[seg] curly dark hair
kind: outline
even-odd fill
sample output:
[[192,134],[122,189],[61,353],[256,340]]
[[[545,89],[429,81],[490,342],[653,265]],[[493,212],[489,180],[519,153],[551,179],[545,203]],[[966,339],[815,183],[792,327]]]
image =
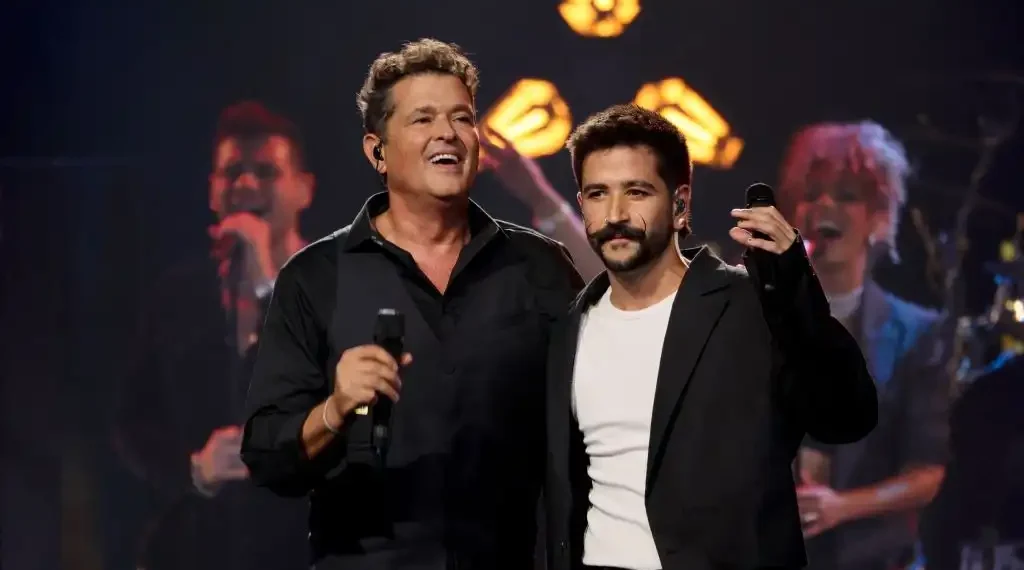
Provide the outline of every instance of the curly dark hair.
[[610,107],[589,117],[573,131],[566,144],[571,156],[573,171],[577,184],[581,185],[582,164],[590,153],[619,146],[648,146],[658,159],[658,172],[671,191],[683,184],[691,184],[692,165],[685,138],[674,125],[657,113],[632,104],[623,104]]
[[390,97],[392,87],[403,78],[424,73],[435,73],[455,76],[466,86],[474,103],[479,83],[479,74],[476,67],[458,45],[427,38],[403,44],[401,51],[381,53],[373,63],[363,85],[357,96],[357,105],[360,111],[365,132],[382,136],[385,124],[393,112],[394,104]]
[[[589,117],[573,131],[566,144],[571,156],[573,171],[578,187],[582,190],[582,166],[585,159],[591,153],[621,146],[648,146],[656,156],[658,174],[665,182],[670,192],[682,185],[692,183],[692,164],[685,138],[675,126],[656,112],[644,109],[634,104],[622,104],[610,107]],[[686,210],[686,224],[678,233],[681,240],[690,234],[690,210]]]
[[239,102],[226,107],[220,114],[214,139],[215,148],[227,138],[249,139],[273,136],[280,136],[288,140],[291,147],[294,163],[297,168],[303,169],[305,161],[303,143],[298,128],[288,119],[271,111],[262,103],[252,100]]

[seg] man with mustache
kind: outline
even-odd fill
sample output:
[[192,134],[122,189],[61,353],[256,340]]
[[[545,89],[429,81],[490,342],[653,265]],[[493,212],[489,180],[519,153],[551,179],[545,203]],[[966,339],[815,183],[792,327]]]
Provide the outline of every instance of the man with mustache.
[[295,125],[255,102],[241,102],[222,111],[214,141],[213,167],[209,177],[209,205],[218,222],[211,228],[212,254],[197,262],[183,264],[165,273],[150,298],[140,337],[140,362],[126,383],[118,406],[116,443],[130,465],[152,486],[159,500],[160,513],[146,531],[140,567],[152,569],[306,569],[305,506],[302,501],[282,499],[253,487],[240,455],[244,399],[264,308],[282,264],[306,243],[299,233],[299,215],[312,201],[314,178],[306,169],[300,137]]
[[684,138],[672,124],[654,112],[623,104],[592,116],[576,129],[569,141],[580,206],[591,243],[607,268],[578,297],[565,324],[556,333],[549,353],[547,509],[549,569],[612,568],[635,570],[696,570],[716,568],[801,567],[805,560],[790,463],[805,432],[830,443],[857,442],[875,426],[877,406],[875,389],[854,339],[832,316],[798,235],[774,207],[733,210],[737,223],[729,235],[747,248],[750,271],[725,264],[705,247],[680,251],[677,243],[689,233],[692,167]]
[[[477,69],[458,46],[424,38],[375,59],[357,99],[364,127],[363,152],[387,189],[370,197],[351,224],[306,248],[292,258],[279,275],[266,320],[248,399],[241,454],[255,482],[283,495],[310,495],[310,541],[314,565],[323,570],[521,570],[532,566],[544,459],[543,401],[547,343],[552,323],[561,316],[582,284],[563,246],[531,230],[493,219],[468,196],[478,170],[479,140],[476,118]],[[393,356],[372,342],[378,309],[396,309],[405,316],[404,354]],[[372,428],[378,398],[392,401],[389,453],[377,454]]]
[[951,332],[941,315],[898,298],[882,289],[870,276],[875,261],[882,254],[894,255],[897,224],[905,196],[909,164],[903,147],[884,127],[872,122],[825,123],[808,126],[794,136],[781,171],[780,204],[811,244],[811,260],[835,316],[853,334],[863,349],[879,393],[879,427],[867,438],[853,445],[831,446],[810,439],[800,458],[798,496],[813,569],[888,569],[904,567],[914,558],[916,512],[932,500],[943,479],[948,452],[948,411],[952,382],[947,369]]

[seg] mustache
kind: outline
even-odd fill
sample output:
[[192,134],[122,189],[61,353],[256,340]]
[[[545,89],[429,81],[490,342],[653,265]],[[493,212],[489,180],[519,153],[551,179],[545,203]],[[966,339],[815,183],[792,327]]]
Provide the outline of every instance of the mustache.
[[588,238],[593,242],[599,245],[616,238],[622,238],[634,241],[643,241],[646,237],[646,228],[640,229],[625,223],[610,223],[595,231],[588,234]]

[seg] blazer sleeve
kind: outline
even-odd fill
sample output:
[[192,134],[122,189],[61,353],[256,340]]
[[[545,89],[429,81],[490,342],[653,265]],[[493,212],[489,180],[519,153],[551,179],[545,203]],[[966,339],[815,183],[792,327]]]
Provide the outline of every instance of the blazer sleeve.
[[953,382],[947,366],[951,352],[954,333],[952,320],[943,315],[929,325],[926,332],[910,351],[906,358],[906,365],[901,371],[900,461],[905,466],[934,465],[945,465],[950,459],[949,441],[950,435],[949,415]]
[[878,408],[876,388],[859,345],[841,323],[831,316],[828,302],[808,258],[799,235],[793,245],[777,258],[774,290],[766,291],[763,286],[764,278],[747,256],[744,260],[761,297],[763,310],[776,348],[781,353],[782,367],[779,375],[778,396],[783,409],[812,437],[825,444],[851,443],[866,437],[877,424]]

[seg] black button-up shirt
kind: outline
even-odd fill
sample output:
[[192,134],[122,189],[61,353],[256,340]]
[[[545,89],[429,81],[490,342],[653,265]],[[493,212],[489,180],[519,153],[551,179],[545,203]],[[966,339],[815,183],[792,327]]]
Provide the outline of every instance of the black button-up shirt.
[[[353,224],[305,248],[281,270],[267,316],[248,397],[243,456],[255,482],[283,495],[311,494],[310,535],[313,558],[319,568],[360,569],[521,569],[527,567],[533,554],[536,506],[543,469],[543,401],[548,335],[552,322],[563,314],[583,283],[562,246],[531,230],[494,220],[475,204],[470,207],[471,240],[462,251],[444,295],[420,271],[409,254],[383,239],[372,227],[371,219],[387,209],[387,194],[371,196]],[[343,434],[313,459],[305,456],[299,435],[309,411],[332,392],[335,365],[344,350],[372,342],[373,323],[380,308],[394,308],[406,314],[405,348],[415,361],[403,371],[402,399],[393,408],[390,450],[385,467],[376,466],[370,451],[370,418],[356,415],[347,419]]]

